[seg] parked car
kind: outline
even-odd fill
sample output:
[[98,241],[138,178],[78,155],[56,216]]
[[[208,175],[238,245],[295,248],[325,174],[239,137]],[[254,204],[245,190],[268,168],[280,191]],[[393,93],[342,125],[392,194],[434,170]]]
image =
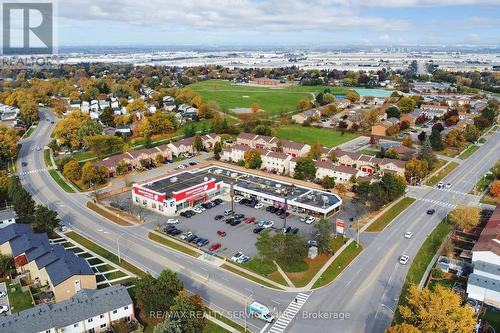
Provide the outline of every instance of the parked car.
[[224,218],[224,216],[222,215],[217,215],[213,218],[216,220],[220,220]]
[[171,219],[167,219],[166,223],[169,224],[178,224],[179,222],[179,220],[174,218],[169,218]]
[[244,199],[240,196],[235,196],[233,199],[234,202],[237,203],[238,203],[242,200]]
[[235,214],[234,217],[236,219],[242,219],[246,216],[243,214]]
[[274,213],[277,211],[277,208],[273,206],[271,206],[269,212]]
[[235,219],[232,217],[225,220],[226,225],[227,224],[231,224]]
[[316,240],[309,240],[307,243],[309,247],[316,246],[317,248],[318,244]]
[[287,233],[291,232],[291,228],[289,225],[288,227],[284,227],[281,229],[282,233],[286,234]]
[[292,227],[291,231],[289,231],[293,234],[297,234],[299,232],[299,228],[297,227]]
[[4,291],[0,291],[0,298],[2,298],[7,296],[7,293]]
[[204,210],[200,207],[196,207],[192,210],[195,212],[198,214],[204,213],[203,212]]
[[250,217],[246,219],[245,222],[247,224],[254,223],[256,219],[255,217]]
[[259,209],[263,208],[265,206],[261,203],[257,203],[254,207],[254,208]]
[[238,259],[242,256],[244,256],[244,254],[238,251],[239,252],[237,252],[231,257],[231,261],[236,262],[238,262]]
[[191,236],[193,238],[188,242],[195,244],[197,243],[200,238],[201,237],[199,237],[195,235]]
[[306,221],[308,218],[308,216],[302,216],[300,219],[301,222],[306,222]]
[[0,305],[0,314],[8,313],[9,309],[10,308],[6,305]]
[[194,166],[198,164],[195,162],[190,162],[189,164],[190,166]]
[[253,233],[258,234],[264,230],[265,228],[263,226],[259,226],[253,229]]
[[280,215],[280,218],[284,219],[285,218],[290,216],[290,213],[286,212],[284,212],[284,213]]
[[413,235],[414,234],[410,231],[407,231],[404,235],[405,238],[410,239]]
[[249,261],[250,259],[250,257],[245,255],[241,256],[237,261],[238,263],[243,264]]
[[219,198],[217,198],[212,201],[215,203],[217,204],[215,205],[219,205],[223,203],[223,200]]
[[193,234],[191,235],[184,240],[189,243],[198,238],[196,235]]
[[186,232],[180,236],[181,239],[186,240],[193,235],[193,233],[189,231],[190,232]]
[[430,209],[426,211],[427,215],[433,215],[435,213],[435,209]]
[[271,212],[271,211],[273,207],[274,206],[267,206],[266,209],[267,212]]
[[226,236],[226,232],[223,230],[218,230],[217,232],[217,236],[218,235],[222,237],[225,237]]
[[228,209],[224,211],[224,215],[226,216],[231,215],[235,212],[234,211],[230,209]]
[[276,210],[275,213],[275,214],[279,216],[283,214],[285,211],[284,209],[280,208]]
[[406,265],[407,264],[409,260],[409,256],[407,255],[401,255],[399,259],[399,263],[403,265]]
[[233,221],[229,223],[231,226],[235,226],[240,224],[242,221],[242,219],[234,219]]
[[196,243],[197,246],[201,247],[209,244],[209,240],[208,239],[200,238]]
[[220,248],[221,248],[221,243],[215,243],[211,245],[209,249],[209,251],[214,251]]
[[262,227],[264,227],[266,229],[271,228],[274,224],[274,222],[272,221],[264,221],[264,224],[263,222]]
[[314,222],[315,222],[316,218],[311,216],[310,217],[309,216],[305,222],[306,224],[310,224]]

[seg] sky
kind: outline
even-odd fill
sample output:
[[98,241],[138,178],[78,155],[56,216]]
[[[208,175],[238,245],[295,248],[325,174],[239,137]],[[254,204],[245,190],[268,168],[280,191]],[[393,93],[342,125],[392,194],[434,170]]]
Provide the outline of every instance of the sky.
[[170,46],[270,46],[295,46],[318,47],[414,45],[481,46],[500,46],[500,0],[174,0],[57,0],[57,36],[59,46]]

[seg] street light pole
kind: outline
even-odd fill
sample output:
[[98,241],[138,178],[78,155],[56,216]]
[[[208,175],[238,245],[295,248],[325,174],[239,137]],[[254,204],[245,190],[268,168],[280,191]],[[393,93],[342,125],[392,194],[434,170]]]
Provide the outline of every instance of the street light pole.
[[248,331],[247,330],[247,304],[248,300],[252,297],[252,294],[248,295],[245,299],[245,303],[244,307],[245,305],[244,311],[245,317],[244,332]]
[[234,211],[234,183],[231,183],[230,188],[231,205],[231,209],[233,213]]
[[119,263],[121,263],[121,259],[120,248],[119,240],[123,235],[124,237],[124,233],[123,233],[119,236],[118,237],[116,241],[117,243],[117,247],[118,255]]
[[287,226],[287,199],[288,195],[286,192],[284,195],[285,199],[284,214],[284,230],[286,230]]

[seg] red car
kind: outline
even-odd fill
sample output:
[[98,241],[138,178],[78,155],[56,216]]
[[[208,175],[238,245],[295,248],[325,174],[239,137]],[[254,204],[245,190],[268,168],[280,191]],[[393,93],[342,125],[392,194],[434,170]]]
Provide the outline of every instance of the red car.
[[247,224],[254,223],[256,219],[255,217],[249,217],[249,218],[245,220],[246,225]]
[[217,234],[222,237],[225,237],[226,236],[226,232],[224,230],[221,230],[217,231]]
[[220,248],[221,247],[221,243],[216,243],[212,245],[209,249],[209,251],[214,251]]

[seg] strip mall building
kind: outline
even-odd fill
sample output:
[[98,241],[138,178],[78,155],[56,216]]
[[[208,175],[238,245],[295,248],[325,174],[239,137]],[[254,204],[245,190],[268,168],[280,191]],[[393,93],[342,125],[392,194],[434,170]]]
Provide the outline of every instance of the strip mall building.
[[273,179],[237,171],[224,167],[213,166],[205,168],[186,171],[142,184],[134,184],[132,191],[133,203],[166,216],[177,216],[181,211],[221,196],[228,197],[232,186],[235,194],[251,198],[255,198],[261,202],[283,208],[286,199],[289,210],[295,209],[299,212],[319,216],[328,217],[339,211],[342,204],[341,198],[336,194],[291,184]]

